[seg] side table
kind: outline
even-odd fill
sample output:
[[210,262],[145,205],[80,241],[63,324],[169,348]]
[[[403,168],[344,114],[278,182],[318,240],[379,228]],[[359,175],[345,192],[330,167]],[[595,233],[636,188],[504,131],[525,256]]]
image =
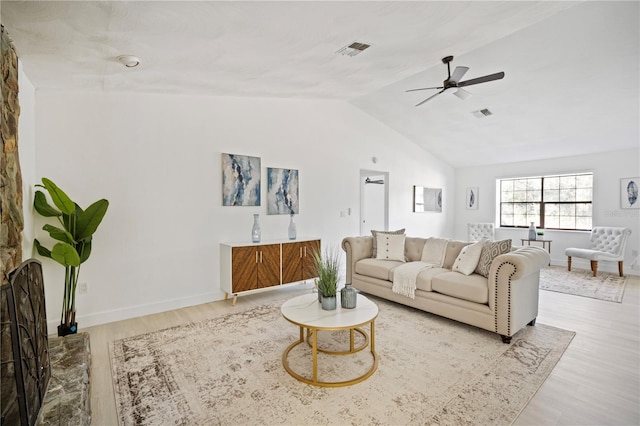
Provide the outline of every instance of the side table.
[[[527,241],[527,245],[531,246],[531,242],[541,242],[542,244],[542,248],[547,250],[548,251],[550,256],[551,256],[551,246],[552,240],[538,239],[533,239],[535,240],[529,239],[521,239],[521,244],[524,245]],[[550,261],[548,265],[551,265]]]

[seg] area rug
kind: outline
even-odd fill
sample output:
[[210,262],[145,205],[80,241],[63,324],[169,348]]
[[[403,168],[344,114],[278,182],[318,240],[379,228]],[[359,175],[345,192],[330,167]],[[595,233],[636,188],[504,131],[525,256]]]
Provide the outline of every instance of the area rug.
[[[207,320],[115,341],[110,346],[110,352],[118,417],[121,425],[231,425],[384,424],[389,425],[412,424],[462,425],[467,424],[511,424],[548,376],[576,333],[540,324],[526,327],[515,335],[510,345],[504,344],[497,334],[379,299],[370,297],[379,307],[375,338],[379,364],[377,371],[365,381],[349,387],[335,388],[316,387],[298,381],[286,373],[282,365],[282,353],[299,335],[299,328],[282,318],[277,302]],[[341,356],[318,354],[318,376],[327,381],[332,377],[353,378],[367,370],[372,362],[371,352],[364,350],[354,355]],[[301,374],[311,373],[311,349],[305,344],[296,347],[289,355],[290,367]],[[319,332],[319,346],[329,350],[348,343],[348,332]]]
[[628,280],[628,276],[621,277],[617,274],[605,272],[598,272],[596,277],[593,277],[592,272],[588,270],[573,269],[572,271],[568,271],[566,267],[556,266],[549,266],[541,270],[540,277],[540,289],[586,297],[613,302],[622,303],[624,292]]

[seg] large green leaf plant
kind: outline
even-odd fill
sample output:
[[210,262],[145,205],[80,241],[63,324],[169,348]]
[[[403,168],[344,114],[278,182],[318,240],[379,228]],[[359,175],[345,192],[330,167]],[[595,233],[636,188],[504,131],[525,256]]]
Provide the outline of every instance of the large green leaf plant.
[[36,238],[35,245],[37,251],[41,256],[52,259],[65,268],[65,281],[63,303],[60,323],[68,329],[75,326],[75,317],[76,313],[75,298],[81,264],[85,262],[91,254],[92,238],[106,213],[109,203],[105,198],[97,201],[84,210],[76,203],[69,198],[65,192],[49,179],[42,177],[42,183],[35,186],[42,188],[48,193],[53,205],[49,204],[45,193],[40,190],[35,191],[34,208],[41,215],[48,218],[57,218],[58,226],[47,224],[42,227],[54,240],[59,241],[50,249],[44,247]]

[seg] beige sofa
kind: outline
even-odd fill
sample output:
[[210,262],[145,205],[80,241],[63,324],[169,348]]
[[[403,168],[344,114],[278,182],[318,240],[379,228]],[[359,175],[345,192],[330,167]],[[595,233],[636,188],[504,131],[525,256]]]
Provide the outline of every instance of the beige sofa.
[[[538,302],[540,269],[549,263],[549,253],[538,247],[521,247],[499,255],[491,261],[487,277],[474,273],[467,275],[450,270],[463,247],[472,243],[452,240],[447,242],[441,267],[430,267],[420,271],[415,282],[414,299],[391,291],[395,269],[406,262],[373,258],[373,236],[343,238],[342,247],[346,253],[346,281],[360,291],[500,334],[504,343],[510,343],[512,335],[527,325],[534,325],[538,311]],[[410,262],[421,261],[427,238],[405,237],[405,261]]]

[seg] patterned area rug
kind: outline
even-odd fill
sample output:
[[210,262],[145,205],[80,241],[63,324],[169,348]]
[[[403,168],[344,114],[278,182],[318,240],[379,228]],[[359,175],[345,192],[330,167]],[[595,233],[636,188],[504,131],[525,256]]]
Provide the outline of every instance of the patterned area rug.
[[[299,328],[282,318],[278,304],[266,305],[208,320],[115,341],[110,346],[112,369],[120,425],[200,425],[407,424],[463,425],[468,424],[509,424],[513,422],[550,373],[576,333],[540,324],[520,330],[508,346],[495,334],[376,298],[371,297],[380,310],[376,325],[376,348],[379,358],[379,368],[371,377],[359,384],[341,388],[323,388],[301,383],[286,373],[282,365],[282,353],[299,335]],[[356,377],[371,366],[372,356],[367,349],[355,355],[341,356],[318,354],[319,378],[325,380],[338,375],[344,380]],[[290,367],[301,374],[311,371],[311,355],[308,345],[298,345],[289,355]],[[319,332],[319,346],[334,349],[348,342],[348,332],[327,332]]]
[[598,272],[596,277],[592,277],[592,272],[588,270],[573,269],[569,272],[566,267],[556,266],[550,266],[541,270],[540,281],[540,289],[586,297],[613,302],[621,303],[623,298],[625,287],[628,280],[628,276],[620,277],[619,275],[606,272]]

